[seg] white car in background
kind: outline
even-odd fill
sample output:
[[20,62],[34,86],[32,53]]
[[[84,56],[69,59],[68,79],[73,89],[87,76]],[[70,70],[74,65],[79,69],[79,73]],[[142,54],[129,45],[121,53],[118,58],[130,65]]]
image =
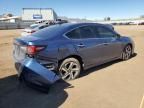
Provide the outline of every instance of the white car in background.
[[37,21],[33,24],[30,25],[30,27],[34,26],[39,25],[46,22],[45,20],[40,20],[38,21]]
[[31,35],[31,34],[40,30],[49,26],[49,24],[41,24],[39,25],[34,25],[24,29],[21,34],[21,36],[26,36]]

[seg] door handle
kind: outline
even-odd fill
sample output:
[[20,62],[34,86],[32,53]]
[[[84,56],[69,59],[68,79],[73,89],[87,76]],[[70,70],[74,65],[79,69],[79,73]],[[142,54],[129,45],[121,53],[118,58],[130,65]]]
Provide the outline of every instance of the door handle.
[[77,46],[81,48],[85,47],[85,45],[83,44],[78,44]]

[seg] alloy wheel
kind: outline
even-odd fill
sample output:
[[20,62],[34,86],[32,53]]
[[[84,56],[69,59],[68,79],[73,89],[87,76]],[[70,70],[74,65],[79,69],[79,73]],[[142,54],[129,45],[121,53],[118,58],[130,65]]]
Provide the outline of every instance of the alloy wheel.
[[122,58],[123,60],[127,60],[131,57],[132,51],[132,49],[130,45],[127,45],[124,50],[122,54]]
[[80,71],[80,65],[76,62],[72,61],[68,61],[70,62],[67,62],[61,65],[59,72],[60,70],[60,74],[63,80],[73,80],[74,79],[79,75]]

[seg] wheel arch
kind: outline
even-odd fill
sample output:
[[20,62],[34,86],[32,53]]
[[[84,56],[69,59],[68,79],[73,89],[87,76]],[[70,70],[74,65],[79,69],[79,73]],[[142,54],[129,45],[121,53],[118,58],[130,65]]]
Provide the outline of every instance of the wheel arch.
[[132,43],[128,43],[124,46],[123,50],[124,50],[126,46],[130,45],[133,51],[133,47]]
[[69,58],[75,58],[76,59],[80,62],[82,71],[83,69],[83,65],[84,63],[82,59],[79,55],[70,55],[58,61],[58,66],[59,64],[58,68],[62,62],[66,59]]
[[127,44],[126,45],[126,46],[130,45],[132,49],[133,47],[134,46],[130,43],[129,43]]

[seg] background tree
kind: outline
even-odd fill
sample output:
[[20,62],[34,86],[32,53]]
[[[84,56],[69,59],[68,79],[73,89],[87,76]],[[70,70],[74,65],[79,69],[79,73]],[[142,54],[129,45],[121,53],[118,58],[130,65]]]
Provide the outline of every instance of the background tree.
[[104,21],[110,21],[112,19],[110,17],[106,17],[105,16]]

